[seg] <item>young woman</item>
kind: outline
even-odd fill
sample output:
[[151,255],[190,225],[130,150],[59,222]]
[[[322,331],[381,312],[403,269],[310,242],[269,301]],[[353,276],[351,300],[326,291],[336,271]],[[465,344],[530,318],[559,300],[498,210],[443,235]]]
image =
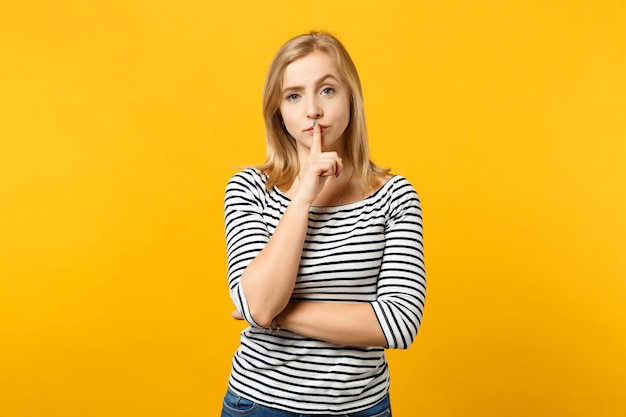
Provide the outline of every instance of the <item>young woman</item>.
[[425,302],[425,276],[423,256],[421,207],[415,190],[404,177],[391,174],[370,161],[361,87],[356,67],[342,44],[329,33],[313,32],[291,39],[279,49],[269,69],[264,89],[263,106],[267,139],[266,164],[236,173],[225,188],[225,220],[229,289],[236,308],[233,318],[246,320],[250,325],[241,333],[241,344],[235,355],[221,416],[391,416],[388,392],[390,380],[384,349],[408,349],[418,332]]

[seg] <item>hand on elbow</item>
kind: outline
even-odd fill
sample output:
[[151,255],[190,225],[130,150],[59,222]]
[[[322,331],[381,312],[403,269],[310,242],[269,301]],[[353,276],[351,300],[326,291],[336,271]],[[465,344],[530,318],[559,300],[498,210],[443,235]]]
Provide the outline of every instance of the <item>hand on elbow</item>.
[[[262,327],[269,327],[272,323],[274,319],[269,320],[269,322],[266,320],[262,320],[260,321],[253,316],[253,322],[259,326]],[[243,321],[241,320],[246,320],[244,316],[237,310],[233,310],[235,311],[232,311],[231,316],[234,320]]]
[[269,328],[272,324],[277,315],[278,314],[266,309],[261,310],[263,311],[251,311],[252,318],[254,322],[261,327]]

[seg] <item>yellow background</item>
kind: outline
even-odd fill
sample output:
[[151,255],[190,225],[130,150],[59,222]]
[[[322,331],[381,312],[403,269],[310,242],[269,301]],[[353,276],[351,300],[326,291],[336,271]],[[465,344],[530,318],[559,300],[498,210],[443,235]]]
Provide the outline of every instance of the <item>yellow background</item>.
[[313,28],[334,31],[350,50],[362,76],[374,160],[411,179],[423,202],[429,292],[423,328],[411,350],[390,352],[394,414],[400,417],[535,416],[626,416],[626,3],[622,1],[315,1],[23,1],[0,0],[0,409],[1,417],[217,416],[241,324],[230,320],[231,305],[226,287],[222,205],[224,184],[238,166],[263,162],[264,142],[260,105],[263,78],[273,53],[286,39]]

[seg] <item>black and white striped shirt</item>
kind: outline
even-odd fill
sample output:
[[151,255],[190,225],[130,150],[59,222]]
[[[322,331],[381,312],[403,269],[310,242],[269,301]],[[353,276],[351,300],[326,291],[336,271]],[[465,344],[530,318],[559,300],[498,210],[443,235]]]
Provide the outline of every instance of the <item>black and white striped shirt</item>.
[[[233,392],[264,405],[297,413],[316,414],[342,414],[366,409],[382,399],[389,389],[389,373],[384,349],[379,347],[363,348],[337,345],[304,337],[284,330],[271,334],[252,320],[240,281],[243,271],[268,242],[290,201],[276,186],[270,192],[265,188],[266,177],[257,170],[251,168],[233,175],[226,188],[225,201],[225,223],[229,289],[236,307],[251,325],[241,332],[241,344],[233,359],[229,387]],[[389,348],[408,349],[417,334],[424,308],[426,280],[424,266],[421,206],[414,188],[404,177],[394,176],[372,195],[360,201],[336,207],[311,207],[307,232],[298,275],[292,298],[328,302],[366,302],[371,304],[386,338]]]

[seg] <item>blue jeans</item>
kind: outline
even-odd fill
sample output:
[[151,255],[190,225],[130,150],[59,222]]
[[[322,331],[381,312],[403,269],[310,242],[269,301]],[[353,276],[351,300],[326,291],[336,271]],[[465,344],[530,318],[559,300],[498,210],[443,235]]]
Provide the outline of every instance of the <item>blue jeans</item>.
[[389,395],[385,396],[380,402],[366,410],[346,414],[342,414],[338,416],[294,413],[268,407],[255,403],[228,390],[224,399],[221,417],[392,417]]

